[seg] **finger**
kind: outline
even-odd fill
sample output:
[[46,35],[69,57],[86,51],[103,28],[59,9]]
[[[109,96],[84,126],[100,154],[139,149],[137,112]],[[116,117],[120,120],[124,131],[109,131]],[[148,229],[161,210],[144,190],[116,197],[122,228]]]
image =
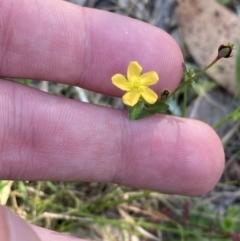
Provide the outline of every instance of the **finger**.
[[37,235],[30,226],[19,217],[13,213],[7,208],[0,205],[0,226],[1,240],[4,241],[17,241],[21,240],[28,241],[40,241],[39,237]]
[[132,122],[128,120],[126,112],[109,108],[100,107],[50,95],[16,83],[2,80],[0,87],[0,107],[1,113],[0,152],[1,156],[0,165],[0,179],[43,180],[73,180],[107,182],[113,182],[129,186],[166,192],[193,195],[201,194],[210,190],[220,178],[224,164],[224,155],[221,143],[215,132],[207,125],[198,121],[185,119],[163,115],[157,115],[140,121]]
[[129,61],[138,61],[142,66],[144,72],[156,70],[160,77],[160,82],[153,88],[158,91],[166,88],[173,90],[178,84],[182,75],[182,54],[176,43],[168,34],[157,28],[148,24],[125,17],[102,11],[84,8],[60,0],[46,0],[42,1],[32,0],[26,0],[10,1],[1,1],[0,16],[0,76],[7,77],[42,79],[80,86],[84,88],[110,95],[119,96],[123,93],[111,84],[111,77],[117,73],[126,74]]

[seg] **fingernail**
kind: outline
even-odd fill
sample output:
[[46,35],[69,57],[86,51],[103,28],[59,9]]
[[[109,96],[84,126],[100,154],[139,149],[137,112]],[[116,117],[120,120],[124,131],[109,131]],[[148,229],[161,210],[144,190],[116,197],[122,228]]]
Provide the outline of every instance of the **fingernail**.
[[3,206],[0,206],[0,225],[1,241],[40,241],[39,237],[37,235],[27,223],[22,219],[16,215],[7,208]]

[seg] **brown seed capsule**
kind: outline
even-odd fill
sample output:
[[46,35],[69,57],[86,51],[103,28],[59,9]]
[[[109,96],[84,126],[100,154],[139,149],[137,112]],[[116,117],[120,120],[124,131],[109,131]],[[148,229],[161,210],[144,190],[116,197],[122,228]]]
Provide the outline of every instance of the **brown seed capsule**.
[[171,93],[170,92],[168,89],[167,89],[163,90],[163,92],[161,94],[161,99],[162,101],[167,100]]
[[230,43],[226,44],[224,44],[219,46],[218,51],[218,55],[217,57],[218,59],[223,58],[228,58],[232,56],[231,54],[234,46],[234,44]]

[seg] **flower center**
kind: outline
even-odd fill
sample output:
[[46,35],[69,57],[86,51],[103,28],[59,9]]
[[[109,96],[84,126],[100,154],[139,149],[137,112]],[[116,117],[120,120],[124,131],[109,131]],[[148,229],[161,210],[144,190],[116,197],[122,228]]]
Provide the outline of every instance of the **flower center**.
[[140,78],[136,78],[132,83],[132,87],[135,89],[138,89],[141,85],[141,83]]

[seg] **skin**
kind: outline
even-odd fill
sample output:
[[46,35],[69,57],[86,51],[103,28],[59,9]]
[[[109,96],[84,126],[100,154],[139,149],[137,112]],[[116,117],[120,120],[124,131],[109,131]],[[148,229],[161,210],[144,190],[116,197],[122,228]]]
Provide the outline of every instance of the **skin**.
[[[58,0],[0,0],[0,118],[0,179],[27,180],[50,180],[112,182],[133,187],[192,196],[203,194],[211,190],[218,181],[222,173],[224,165],[224,154],[221,141],[211,127],[199,121],[163,115],[158,115],[139,121],[132,122],[128,120],[126,111],[92,105],[56,96],[15,83],[5,79],[10,77],[21,78],[41,79],[78,86],[97,92],[121,98],[124,93],[111,84],[111,76],[117,73],[125,74],[130,61],[138,61],[143,68],[143,72],[154,70],[160,75],[160,81],[152,88],[158,93],[167,88],[173,91],[178,85],[182,76],[182,55],[180,49],[171,37],[159,29],[141,22],[107,12],[83,8]],[[31,227],[4,207],[0,207],[0,232],[7,241],[15,241],[13,233],[17,231],[16,224],[28,227],[18,234],[18,239],[34,229],[38,236],[30,240],[59,240],[63,241],[80,240],[36,227]]]

